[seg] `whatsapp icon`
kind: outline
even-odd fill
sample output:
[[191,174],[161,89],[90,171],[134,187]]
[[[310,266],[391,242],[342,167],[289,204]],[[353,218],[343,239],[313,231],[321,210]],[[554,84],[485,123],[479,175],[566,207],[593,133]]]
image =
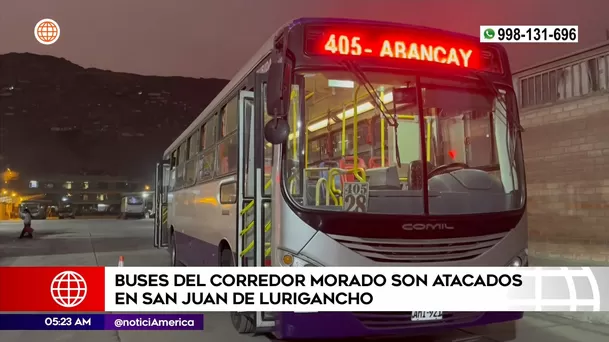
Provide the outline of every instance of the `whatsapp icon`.
[[495,36],[495,31],[493,29],[489,28],[485,30],[483,34],[485,39],[493,39]]

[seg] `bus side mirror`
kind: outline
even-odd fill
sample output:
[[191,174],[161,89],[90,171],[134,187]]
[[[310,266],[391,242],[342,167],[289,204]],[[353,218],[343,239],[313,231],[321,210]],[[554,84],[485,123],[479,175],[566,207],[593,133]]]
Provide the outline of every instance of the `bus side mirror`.
[[290,65],[283,62],[275,62],[271,64],[268,73],[268,81],[266,91],[266,98],[268,114],[273,118],[265,125],[264,132],[266,140],[273,144],[281,144],[289,137],[289,126],[286,119],[289,111],[290,95],[290,88],[289,88],[291,73],[291,69]]
[[266,140],[272,144],[281,144],[286,141],[289,135],[290,129],[286,119],[276,117],[267,122],[264,128],[264,135]]

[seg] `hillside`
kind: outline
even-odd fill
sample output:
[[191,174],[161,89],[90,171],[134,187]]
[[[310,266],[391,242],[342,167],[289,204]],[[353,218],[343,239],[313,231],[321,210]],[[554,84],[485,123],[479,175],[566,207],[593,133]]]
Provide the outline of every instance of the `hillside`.
[[25,172],[52,174],[80,173],[137,176],[149,176],[153,171],[154,164],[161,158],[162,152],[194,119],[229,81],[220,79],[199,79],[179,77],[160,77],[111,72],[92,68],[86,69],[61,58],[23,53],[0,54],[0,167],[8,167]]

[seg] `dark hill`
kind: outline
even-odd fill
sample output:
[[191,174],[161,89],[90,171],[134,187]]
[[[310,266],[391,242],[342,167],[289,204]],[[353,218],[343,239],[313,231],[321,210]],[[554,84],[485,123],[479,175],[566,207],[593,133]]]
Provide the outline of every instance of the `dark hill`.
[[0,54],[0,167],[9,166],[19,171],[50,174],[83,173],[134,176],[150,176],[156,161],[161,158],[162,152],[194,119],[229,81],[220,79],[197,79],[193,78],[144,76],[81,67],[61,58],[23,53]]

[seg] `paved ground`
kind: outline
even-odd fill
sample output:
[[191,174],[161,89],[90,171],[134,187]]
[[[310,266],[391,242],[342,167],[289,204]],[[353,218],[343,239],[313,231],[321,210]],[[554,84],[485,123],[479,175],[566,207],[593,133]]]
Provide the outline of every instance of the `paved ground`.
[[[120,255],[124,256],[126,266],[157,266],[170,264],[167,252],[152,248],[152,222],[148,220],[106,220],[60,220],[34,221],[34,226],[37,230],[37,238],[33,240],[16,240],[21,227],[19,222],[0,222],[0,266],[43,265],[92,265],[115,266]],[[527,314],[523,320],[514,323],[489,326],[453,332],[439,336],[431,336],[411,338],[401,338],[397,340],[414,342],[465,341],[495,342],[500,341],[533,341],[538,340],[558,342],[584,341],[588,342],[609,341],[609,326],[589,324],[548,314]],[[191,342],[207,341],[230,342],[269,342],[268,338],[239,335],[233,330],[226,313],[208,313],[206,317],[206,331],[186,332],[156,332],[152,334],[147,332],[103,331],[96,332],[14,331],[0,331],[0,342],[50,342],[54,341],[71,342],[166,342],[170,341]],[[533,265],[561,265],[556,261],[549,261],[538,259],[531,259]]]

